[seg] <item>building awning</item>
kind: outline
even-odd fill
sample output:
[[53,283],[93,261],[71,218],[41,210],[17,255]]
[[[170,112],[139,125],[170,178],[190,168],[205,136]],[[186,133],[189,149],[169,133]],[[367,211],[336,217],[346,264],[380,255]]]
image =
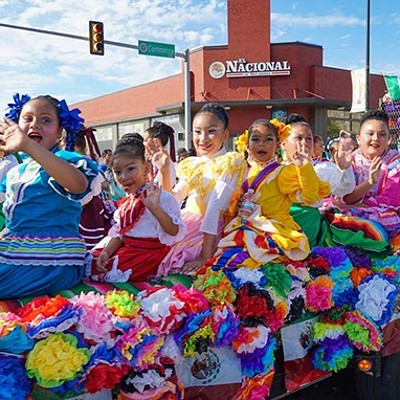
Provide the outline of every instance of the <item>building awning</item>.
[[[348,101],[315,98],[311,97],[299,98],[259,100],[244,100],[222,101],[212,101],[226,107],[234,108],[241,107],[250,107],[259,106],[271,108],[303,107],[309,107],[331,109],[345,109],[350,110],[351,105]],[[163,114],[182,113],[184,109],[184,102],[178,103],[156,108],[156,112]],[[191,107],[192,111],[198,111],[206,102],[192,102]]]

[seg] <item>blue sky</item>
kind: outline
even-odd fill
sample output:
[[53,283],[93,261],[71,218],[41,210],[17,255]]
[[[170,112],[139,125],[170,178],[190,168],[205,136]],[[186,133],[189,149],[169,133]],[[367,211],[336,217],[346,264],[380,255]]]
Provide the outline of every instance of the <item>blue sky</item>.
[[[167,59],[137,55],[136,50],[106,46],[104,57],[90,55],[87,42],[21,31],[0,27],[1,54],[0,59],[0,106],[3,110],[15,91],[34,95],[51,94],[59,98],[65,98],[69,104],[127,88],[180,72],[180,59]],[[0,23],[26,26],[84,36],[88,36],[88,20],[98,20],[104,22],[106,39],[126,43],[137,44],[138,39],[176,44],[177,52],[203,45],[226,44],[226,0],[85,0],[72,2],[68,0],[0,0]],[[295,41],[300,41],[324,46],[324,65],[348,69],[365,67],[366,51],[366,0],[342,0],[328,1],[306,0],[299,1],[283,0],[271,0],[271,39],[272,43]],[[371,0],[371,73],[400,74],[400,2],[396,0],[384,3],[377,0]]]

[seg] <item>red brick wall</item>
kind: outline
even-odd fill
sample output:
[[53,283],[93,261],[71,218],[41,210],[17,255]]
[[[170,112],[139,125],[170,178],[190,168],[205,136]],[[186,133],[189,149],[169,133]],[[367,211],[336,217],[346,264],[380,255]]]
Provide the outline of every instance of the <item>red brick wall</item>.
[[[313,77],[312,86],[315,92],[322,95],[327,98],[352,102],[352,92],[351,71],[327,67],[315,67],[310,70]],[[379,98],[382,97],[386,89],[383,77],[381,75],[371,74],[370,77],[370,108],[377,108],[379,104]]]
[[87,125],[95,125],[112,121],[116,121],[143,115],[154,114],[156,108],[184,101],[184,88],[183,75],[179,74],[142,85],[103,96],[73,105],[80,109]]
[[288,60],[291,66],[291,74],[288,76],[279,76],[270,78],[272,87],[271,94],[271,98],[275,99],[286,98],[306,98],[312,96],[303,90],[313,91],[311,83],[313,78],[310,74],[310,66],[322,66],[323,56],[323,51],[321,46],[310,45],[302,43],[292,43],[290,44],[276,44],[271,46],[271,55],[273,60]]

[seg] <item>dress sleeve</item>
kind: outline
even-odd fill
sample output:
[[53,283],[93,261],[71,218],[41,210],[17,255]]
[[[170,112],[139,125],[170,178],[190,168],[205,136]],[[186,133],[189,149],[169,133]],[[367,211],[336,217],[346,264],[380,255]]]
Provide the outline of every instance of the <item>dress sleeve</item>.
[[311,163],[308,163],[300,168],[292,164],[286,166],[278,176],[278,183],[281,193],[292,196],[292,201],[310,205],[330,195],[331,188],[330,184],[319,179]]
[[216,235],[218,231],[219,217],[220,219],[221,212],[226,211],[231,201],[233,195],[243,182],[247,168],[247,163],[239,153],[232,152],[219,157],[214,164],[209,165],[214,168],[213,173],[215,180],[213,187],[209,193],[207,201],[207,206],[203,220],[200,228],[200,232]]
[[178,181],[173,188],[173,194],[179,203],[183,202],[183,201],[188,195],[190,191],[190,187],[189,183],[193,178],[194,172],[196,169],[196,165],[198,161],[197,157],[188,157],[180,162],[177,169],[176,174]]
[[158,233],[158,237],[161,243],[167,245],[171,245],[178,242],[182,240],[186,234],[186,225],[182,219],[180,213],[180,205],[177,201],[172,195],[168,193],[163,191],[161,195],[160,202],[162,208],[170,217],[173,223],[178,226],[178,231],[177,235],[173,236],[168,234],[159,226]]
[[382,172],[387,176],[382,177],[384,178],[379,182],[383,181],[382,186],[375,197],[369,197],[363,201],[368,205],[375,206],[384,205],[398,207],[400,202],[400,157],[393,162],[393,163],[388,166],[387,170]]
[[331,185],[331,194],[341,197],[353,192],[356,186],[355,177],[353,171],[351,167],[345,170],[341,170],[335,163],[327,161],[322,162],[314,166],[316,173],[320,180],[327,182]]
[[123,240],[123,236],[120,233],[120,224],[119,209],[115,210],[113,218],[115,222],[111,227],[107,235],[112,238],[118,238],[122,240]]
[[75,194],[67,191],[53,178],[49,176],[48,184],[56,193],[69,199],[80,202],[84,204],[88,203],[96,193],[100,193],[101,189],[101,183],[103,179],[98,171],[97,164],[89,158],[74,152],[70,152],[61,150],[55,153],[56,156],[61,158],[73,165],[85,175],[88,180],[88,187],[83,193]]

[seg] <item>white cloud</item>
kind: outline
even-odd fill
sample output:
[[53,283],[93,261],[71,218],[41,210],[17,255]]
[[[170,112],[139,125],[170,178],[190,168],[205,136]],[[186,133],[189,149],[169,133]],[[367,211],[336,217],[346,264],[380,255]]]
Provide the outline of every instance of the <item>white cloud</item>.
[[297,15],[292,15],[284,13],[271,13],[271,21],[279,27],[284,26],[297,26],[311,28],[324,28],[338,26],[361,26],[365,25],[365,20],[353,16],[347,15],[332,14],[328,15],[309,15],[305,16]]
[[[88,37],[88,20],[98,20],[104,22],[106,40],[137,45],[138,39],[176,44],[176,51],[212,43],[226,43],[226,5],[224,0],[110,0],[106,1],[90,0],[73,2],[73,8],[70,0],[56,0],[4,1],[0,2],[0,14],[6,16],[1,22],[10,24]],[[181,60],[163,59],[138,55],[136,50],[106,45],[104,58],[89,55],[89,42],[0,27],[0,40],[8,46],[3,46],[0,61],[0,70],[3,82],[0,87],[0,106],[10,100],[10,93],[17,91],[29,92],[33,94],[45,92],[51,94],[64,84],[67,92],[71,91],[75,82],[82,82],[81,86],[89,98],[109,92],[109,86],[118,85],[118,89],[148,82],[181,71]],[[82,99],[82,94],[76,93],[73,97]]]

